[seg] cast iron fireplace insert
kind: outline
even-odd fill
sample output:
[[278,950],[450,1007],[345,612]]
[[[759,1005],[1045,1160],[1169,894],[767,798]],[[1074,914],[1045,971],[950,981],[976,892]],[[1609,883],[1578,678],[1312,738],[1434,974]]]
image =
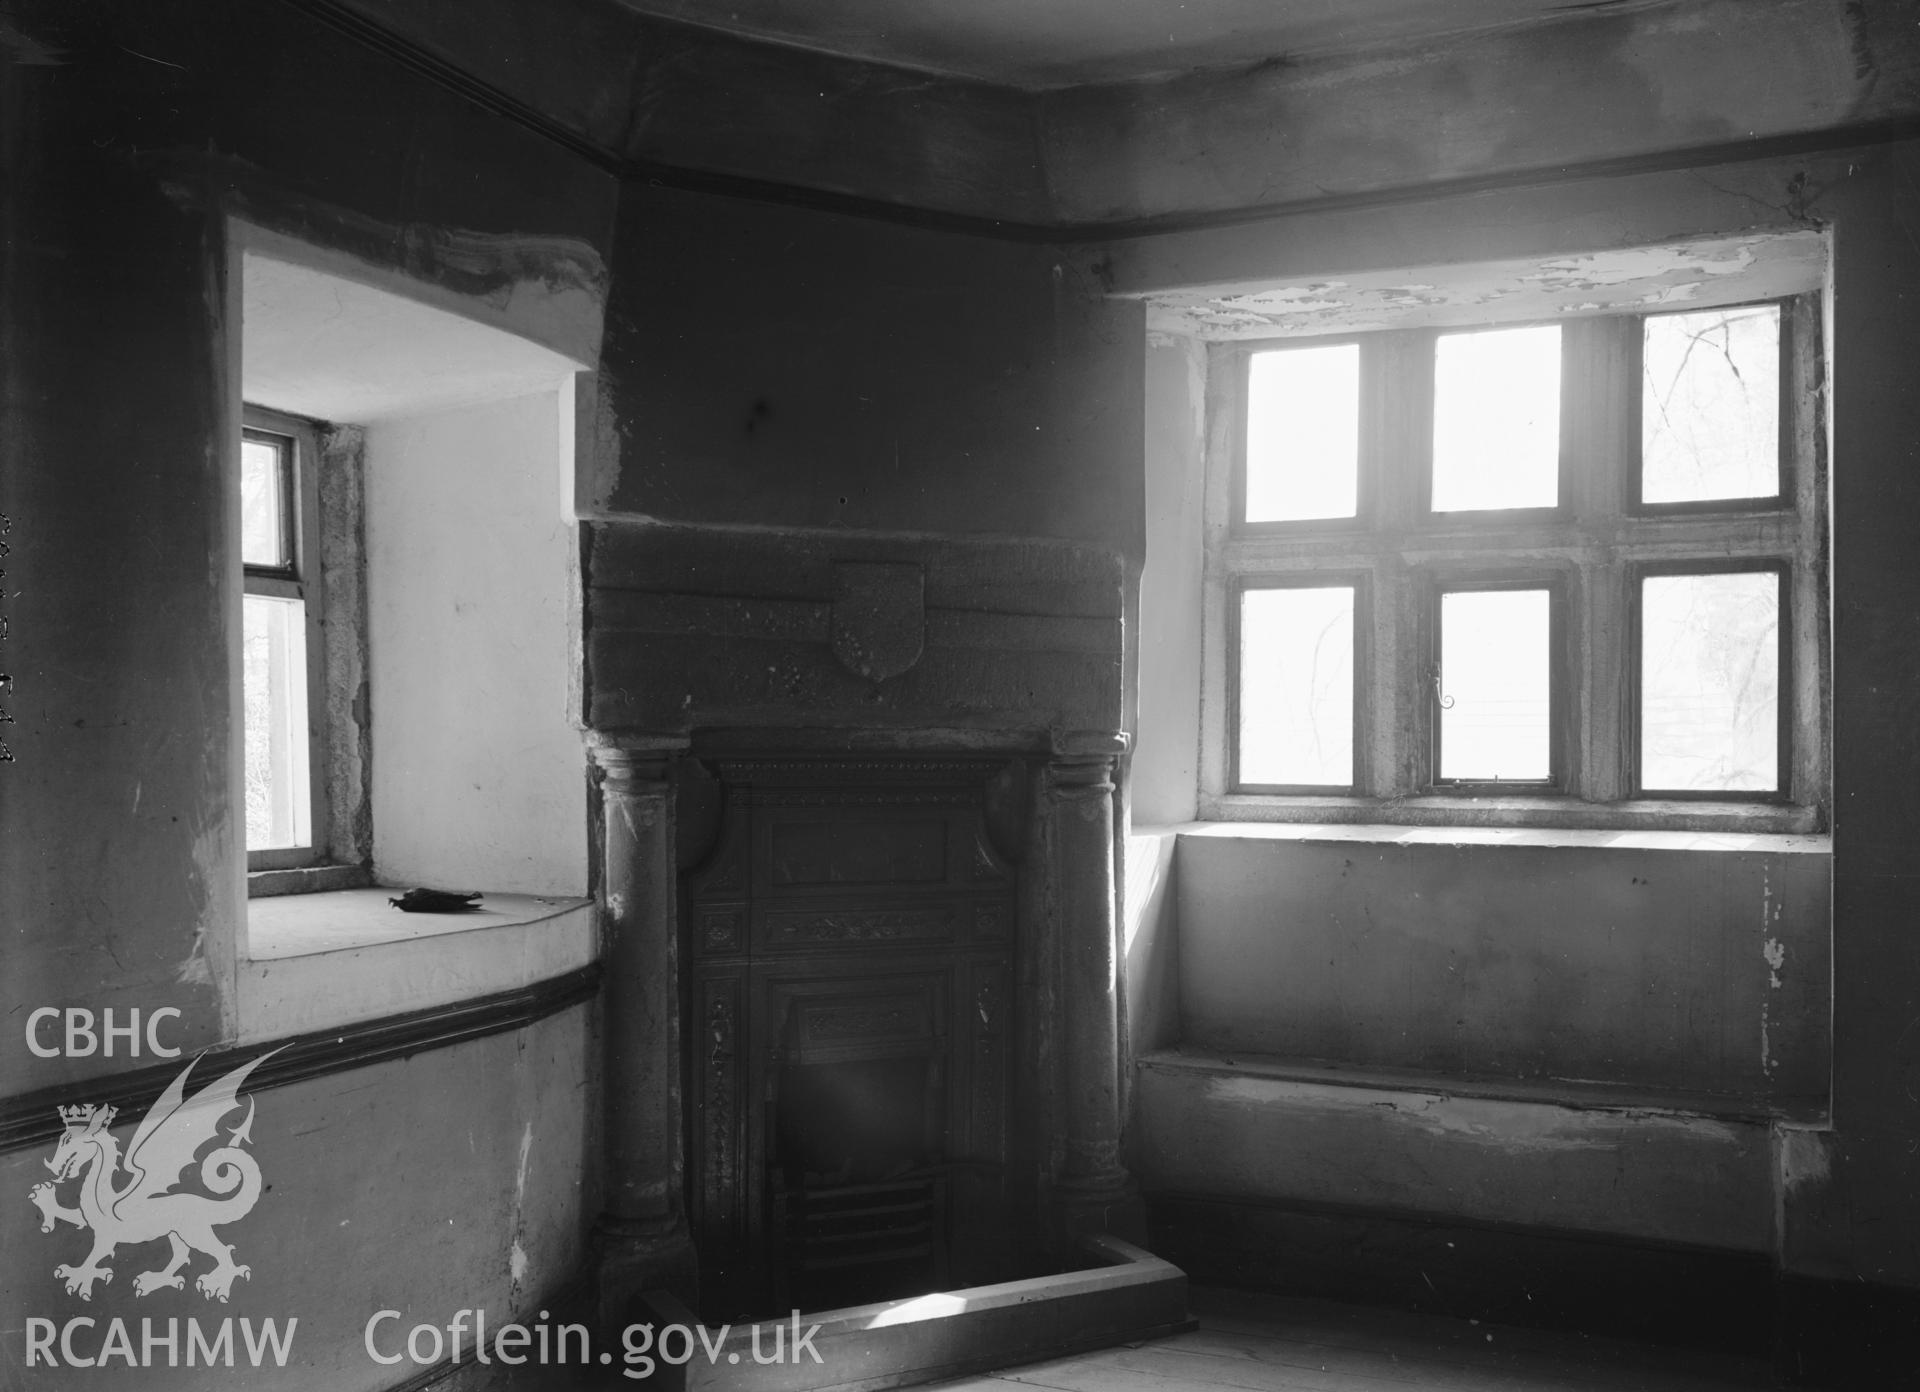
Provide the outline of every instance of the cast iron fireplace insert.
[[700,1311],[708,1320],[847,1306],[1032,1275],[1018,1236],[1034,1226],[1020,1221],[1010,1072],[1015,1045],[1017,874],[994,812],[1010,776],[1005,759],[719,760],[709,764],[706,852],[682,880],[690,1221],[701,1267]]

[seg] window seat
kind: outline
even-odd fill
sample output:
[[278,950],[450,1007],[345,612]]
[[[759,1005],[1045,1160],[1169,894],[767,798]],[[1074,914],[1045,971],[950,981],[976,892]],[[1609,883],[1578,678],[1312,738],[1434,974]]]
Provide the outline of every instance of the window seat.
[[1368,1070],[1337,1070],[1279,1059],[1178,1048],[1138,1059],[1131,1164],[1148,1191],[1280,1203],[1374,1208],[1409,1214],[1743,1251],[1766,1251],[1771,1240],[1773,1165],[1768,1122],[1762,1118],[1675,1105],[1681,1100],[1613,1091],[1609,1097],[1556,1083],[1529,1096],[1530,1084],[1469,1084]]
[[1655,1112],[1766,1125],[1782,1117],[1763,1101],[1751,1097],[1665,1090],[1624,1083],[1553,1078],[1533,1079],[1455,1076],[1420,1070],[1374,1067],[1211,1049],[1183,1042],[1141,1057],[1139,1065],[1181,1070],[1197,1075],[1250,1076],[1336,1088],[1428,1095],[1441,1098],[1537,1104],[1580,1111]]
[[237,1014],[238,1043],[250,1043],[401,1013],[527,986],[587,965],[598,957],[598,931],[592,899],[487,893],[476,911],[458,914],[407,914],[387,903],[400,889],[376,887],[249,900],[247,949],[238,965]]

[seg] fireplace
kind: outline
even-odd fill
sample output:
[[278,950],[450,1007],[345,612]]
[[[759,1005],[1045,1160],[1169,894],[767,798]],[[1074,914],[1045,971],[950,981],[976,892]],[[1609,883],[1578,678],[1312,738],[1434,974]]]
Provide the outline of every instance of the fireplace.
[[[586,710],[594,744],[599,898],[605,933],[605,1207],[597,1232],[601,1322],[733,1321],[809,1309],[874,1388],[1142,1336],[1184,1321],[1184,1278],[1123,1239],[1144,1237],[1144,1212],[1120,1158],[1123,1087],[1115,884],[1116,763],[1122,757],[1126,561],[1113,551],[1054,538],[881,535],[597,520],[584,531]],[[731,1385],[807,1385],[794,1365],[754,1370],[728,1362],[713,1373]]]
[[688,827],[707,826],[704,852],[682,880],[685,1017],[699,1025],[685,1037],[690,1223],[700,1261],[700,1312],[709,1319],[844,1306],[1005,1279],[1018,1264],[1010,1063],[1018,878],[1007,848],[1024,767],[1000,759],[721,759],[702,761],[686,786]]

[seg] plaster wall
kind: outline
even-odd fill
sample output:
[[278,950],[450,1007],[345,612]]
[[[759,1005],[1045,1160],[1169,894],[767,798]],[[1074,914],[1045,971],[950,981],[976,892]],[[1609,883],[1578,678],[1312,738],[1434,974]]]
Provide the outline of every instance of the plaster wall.
[[1478,844],[1437,831],[1392,841],[1215,828],[1181,837],[1177,869],[1185,1038],[1197,1046],[1365,1068],[1420,1070],[1456,1078],[1552,1079],[1726,1098],[1818,1115],[1824,1110],[1828,1067],[1828,863],[1823,847],[1767,837],[1771,850],[1665,849],[1610,835],[1598,844]]
[[1183,1033],[1180,1015],[1180,944],[1175,871],[1178,834],[1170,829],[1133,830],[1124,838],[1122,859],[1122,974],[1126,995],[1125,1029],[1128,1052],[1135,1057],[1176,1044]]
[[[4,933],[0,1018],[20,1022],[42,1005],[182,1010],[182,1047],[218,1040],[242,907],[240,826],[230,777],[238,749],[238,691],[228,639],[239,629],[238,564],[230,584],[223,562],[237,543],[237,487],[229,490],[219,441],[224,418],[221,351],[208,300],[216,245],[208,221],[176,206],[145,170],[86,147],[90,136],[112,146],[110,103],[13,66],[0,86],[6,185],[0,357],[8,424],[0,436],[0,508],[5,546],[5,723],[0,730],[13,761],[0,765],[0,920]],[[111,1060],[34,1060],[14,1024],[0,1038],[0,1089],[7,1093],[114,1068]],[[117,209],[113,219],[98,218],[93,198]]]
[[1703,0],[1690,4],[1585,7],[1551,22],[1340,53],[1295,56],[1149,81],[1067,89],[1044,96],[1040,116],[1042,147],[1057,216],[1067,222],[1190,217],[1202,214],[1540,172],[1637,156],[1656,158],[1728,143],[1911,116],[1920,52],[1902,6],[1813,0]]
[[1794,1271],[1920,1285],[1920,947],[1912,926],[1920,904],[1912,851],[1920,841],[1920,723],[1914,718],[1920,680],[1920,558],[1920,403],[1912,389],[1912,366],[1919,358],[1920,259],[1913,256],[1912,229],[1920,225],[1920,147],[1904,144],[1862,154],[1813,175],[1821,192],[1812,212],[1833,222],[1835,241],[1830,337],[1833,369],[1834,846],[1834,1132],[1810,1140],[1784,1163],[1786,1262]]
[[1131,763],[1132,816],[1142,827],[1186,822],[1196,815],[1200,740],[1201,610],[1203,587],[1203,505],[1205,474],[1205,345],[1183,335],[1148,333],[1145,355],[1145,434],[1146,546],[1139,588],[1137,739]]
[[560,508],[573,458],[562,459],[563,423],[571,425],[572,382],[562,388],[481,406],[374,424],[366,436],[366,519],[375,875],[383,883],[557,895],[580,895],[588,888],[585,755],[569,701],[579,587],[574,527]]
[[[424,1369],[411,1363],[380,1366],[364,1350],[365,1323],[380,1309],[401,1310],[403,1318],[380,1326],[382,1352],[393,1353],[416,1323],[446,1325],[457,1310],[484,1309],[493,1328],[513,1317],[530,1318],[572,1280],[585,1256],[588,1224],[597,1207],[591,1163],[595,1122],[592,1006],[583,1004],[522,1029],[349,1072],[255,1092],[251,1146],[265,1187],[252,1212],[219,1232],[253,1274],[235,1281],[227,1303],[207,1300],[191,1285],[211,1259],[195,1256],[185,1289],[134,1295],[133,1276],[166,1264],[165,1243],[128,1244],[110,1262],[116,1277],[83,1302],[50,1275],[54,1264],[81,1262],[89,1235],[63,1224],[47,1235],[23,1195],[47,1175],[41,1163],[52,1146],[0,1154],[0,1181],[18,1200],[0,1206],[0,1307],[8,1312],[0,1338],[0,1389],[79,1385],[151,1389],[276,1388],[352,1392],[393,1386]],[[84,1357],[99,1353],[111,1319],[125,1320],[138,1359],[143,1317],[164,1334],[169,1319],[179,1321],[179,1364],[171,1368],[161,1346],[151,1367],[129,1367],[118,1358],[90,1371],[24,1367],[24,1326],[29,1318],[97,1321],[76,1331],[75,1350]],[[298,1320],[285,1368],[248,1366],[238,1322]],[[185,1366],[188,1317],[211,1338],[222,1319],[234,1318],[237,1368]],[[124,1150],[138,1117],[114,1128]]]
[[997,219],[1044,222],[1048,200],[1027,95],[997,83],[859,61],[807,46],[773,45],[605,0],[550,0],[535,10],[494,0],[346,0],[353,9],[565,124],[609,153],[647,166],[708,171],[779,185],[799,183],[905,207]]
[[1089,251],[1031,246],[632,184],[624,194],[606,353],[612,412],[621,432],[618,472],[599,481],[595,511],[694,525],[824,530],[843,535],[879,532],[1047,537],[1083,542],[1137,560],[1142,546],[1140,305],[1107,299]]

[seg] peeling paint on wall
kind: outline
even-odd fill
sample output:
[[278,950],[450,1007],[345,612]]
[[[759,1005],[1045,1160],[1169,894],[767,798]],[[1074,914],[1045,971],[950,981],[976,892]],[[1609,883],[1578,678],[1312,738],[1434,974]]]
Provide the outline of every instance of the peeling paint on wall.
[[1544,261],[1538,270],[1520,277],[1523,282],[1558,287],[1598,288],[1633,284],[1677,275],[1725,276],[1742,273],[1753,266],[1756,259],[1752,245],[1743,240],[1682,245],[1628,248]]
[[525,1285],[530,1262],[521,1240],[526,1231],[525,1198],[530,1156],[534,1138],[533,1123],[530,1119],[524,1124],[519,1146],[515,1174],[513,1203],[510,1218],[512,1236],[509,1252],[510,1299],[516,1298]]
[[1830,1133],[1803,1128],[1782,1127],[1779,1132],[1779,1165],[1782,1184],[1787,1191],[1810,1187],[1825,1187],[1831,1179]]
[[175,975],[175,980],[182,985],[211,985],[212,975],[204,950],[205,928],[198,928],[195,932],[194,940],[187,958],[180,963]]
[[[1769,990],[1780,991],[1784,985],[1780,972],[1786,958],[1786,945],[1779,937],[1769,936],[1762,943],[1762,955],[1769,968]],[[1764,1075],[1771,1077],[1774,1071],[1771,1035],[1771,998],[1763,998],[1761,1003],[1760,1036],[1761,1067]],[[1780,918],[1781,908],[1772,894],[1770,873],[1763,873],[1762,886],[1761,923],[1763,932],[1768,931]]]
[[1771,1133],[1774,1162],[1774,1210],[1775,1240],[1782,1257],[1788,1257],[1795,1245],[1791,1235],[1794,1213],[1816,1209],[1832,1183],[1832,1152],[1835,1139],[1831,1131],[1803,1127],[1776,1125]]
[[1808,232],[1754,233],[1698,241],[1609,248],[1540,260],[1375,271],[1344,277],[1198,288],[1148,296],[1149,330],[1215,340],[1257,338],[1637,311],[1681,304],[1707,305],[1801,293],[1819,285],[1825,269],[1824,235]]
[[524,1127],[519,1150],[515,1184],[516,1206],[524,1201],[529,1159],[533,1140],[533,1126],[530,1120]]

